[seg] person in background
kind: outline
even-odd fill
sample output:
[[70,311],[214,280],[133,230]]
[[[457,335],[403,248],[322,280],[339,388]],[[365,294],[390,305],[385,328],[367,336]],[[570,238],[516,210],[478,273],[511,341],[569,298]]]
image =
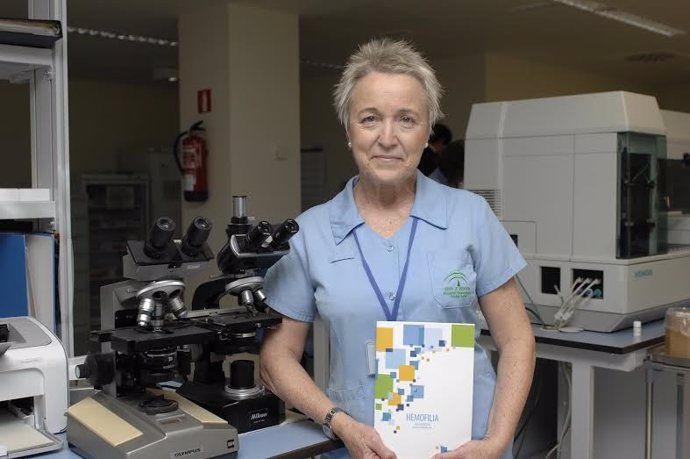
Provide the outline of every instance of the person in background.
[[421,172],[427,176],[436,169],[440,161],[441,153],[452,140],[452,132],[448,127],[440,123],[433,124],[433,126],[426,146],[423,151],[418,167]]
[[[334,91],[334,103],[359,172],[334,199],[309,209],[297,218],[301,230],[290,241],[291,251],[266,272],[264,287],[271,309],[282,315],[282,323],[268,333],[261,350],[261,376],[271,391],[323,426],[328,437],[341,439],[347,448],[328,453],[326,457],[362,457],[395,458],[395,454],[384,444],[373,426],[375,376],[369,372],[368,344],[375,342],[376,320],[393,320],[476,324],[476,339],[481,331],[480,307],[499,354],[496,374],[485,350],[476,342],[475,351],[471,440],[438,458],[510,458],[513,435],[531,385],[535,361],[535,340],[513,276],[527,264],[483,197],[441,185],[416,170],[433,124],[440,116],[440,85],[427,61],[407,42],[378,39],[365,43],[351,56]],[[320,315],[330,334],[330,379],[325,393],[319,389],[299,363],[312,322]],[[461,272],[471,293],[462,297],[444,294],[444,282],[450,272]]]
[[464,140],[457,140],[448,144],[446,148],[441,152],[438,167],[428,177],[442,184],[455,188],[463,188],[464,172]]

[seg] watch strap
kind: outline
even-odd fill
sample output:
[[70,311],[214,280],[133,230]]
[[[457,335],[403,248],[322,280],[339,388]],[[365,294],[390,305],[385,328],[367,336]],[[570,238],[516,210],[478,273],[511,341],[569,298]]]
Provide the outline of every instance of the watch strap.
[[333,418],[336,414],[340,412],[348,414],[346,411],[336,406],[330,409],[325,416],[322,425],[323,431],[325,435],[329,438],[333,440],[338,440],[339,438],[335,434],[332,429],[331,423]]

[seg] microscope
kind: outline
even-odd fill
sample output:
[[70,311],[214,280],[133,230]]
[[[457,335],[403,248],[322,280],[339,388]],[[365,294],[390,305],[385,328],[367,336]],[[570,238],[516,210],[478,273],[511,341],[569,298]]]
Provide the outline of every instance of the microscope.
[[101,298],[102,330],[92,333],[92,340],[100,346],[99,352],[88,353],[84,363],[75,367],[77,378],[88,379],[99,392],[69,407],[67,420],[67,439],[83,457],[103,458],[196,457],[235,457],[238,449],[237,430],[224,420],[172,391],[160,389],[166,383],[184,380],[191,371],[192,351],[217,339],[217,334],[187,318],[187,310],[183,300],[184,285],[183,276],[198,269],[214,257],[206,242],[212,226],[208,220],[197,216],[180,242],[171,239],[176,224],[168,218],[159,218],[150,230],[146,241],[127,241],[127,253],[123,258],[124,273],[128,280],[102,287]]
[[147,240],[130,240],[126,241],[127,253],[123,258],[123,275],[128,280],[100,287],[101,330],[106,330],[134,325],[160,327],[166,314],[170,314],[179,319],[187,317],[187,309],[184,303],[183,296],[185,289],[184,277],[197,272],[215,256],[206,242],[212,228],[212,223],[203,217],[195,217],[181,241],[174,241],[172,237],[176,227],[175,222],[168,217],[159,217],[149,230]]
[[[265,220],[251,225],[246,212],[246,196],[233,196],[233,216],[226,230],[228,240],[217,256],[217,264],[222,275],[196,288],[191,310],[197,324],[217,333],[217,338],[201,346],[203,350],[200,358],[195,360],[194,380],[186,382],[177,390],[179,394],[225,419],[241,433],[279,424],[285,419],[285,404],[275,395],[255,382],[254,360],[242,359],[231,361],[229,368],[230,376],[227,380],[222,364],[228,356],[243,352],[257,352],[259,340],[264,328],[277,326],[281,321],[279,316],[267,312],[266,296],[263,292],[263,273],[289,251],[289,239],[300,230],[297,222],[289,218],[275,228]],[[218,309],[220,300],[229,295],[237,298],[238,308]]]

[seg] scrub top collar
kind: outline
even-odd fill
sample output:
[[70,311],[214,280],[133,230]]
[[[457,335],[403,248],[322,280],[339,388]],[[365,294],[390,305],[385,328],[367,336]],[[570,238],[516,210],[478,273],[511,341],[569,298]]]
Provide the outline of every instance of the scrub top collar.
[[[447,198],[444,193],[435,192],[430,188],[442,186],[417,171],[416,183],[415,200],[411,211],[411,215],[441,229],[447,229]],[[353,187],[360,176],[354,176],[347,183],[344,190],[334,197],[330,204],[329,215],[332,232],[335,240],[335,244],[339,245],[353,229],[364,223],[354,201]]]

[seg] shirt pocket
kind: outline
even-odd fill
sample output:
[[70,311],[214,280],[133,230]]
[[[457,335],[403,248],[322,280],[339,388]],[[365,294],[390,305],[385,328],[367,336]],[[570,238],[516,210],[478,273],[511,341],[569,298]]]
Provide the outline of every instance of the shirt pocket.
[[466,253],[461,255],[438,252],[431,252],[427,256],[432,291],[435,302],[438,306],[445,309],[467,307],[472,306],[476,300],[476,275],[470,255]]

